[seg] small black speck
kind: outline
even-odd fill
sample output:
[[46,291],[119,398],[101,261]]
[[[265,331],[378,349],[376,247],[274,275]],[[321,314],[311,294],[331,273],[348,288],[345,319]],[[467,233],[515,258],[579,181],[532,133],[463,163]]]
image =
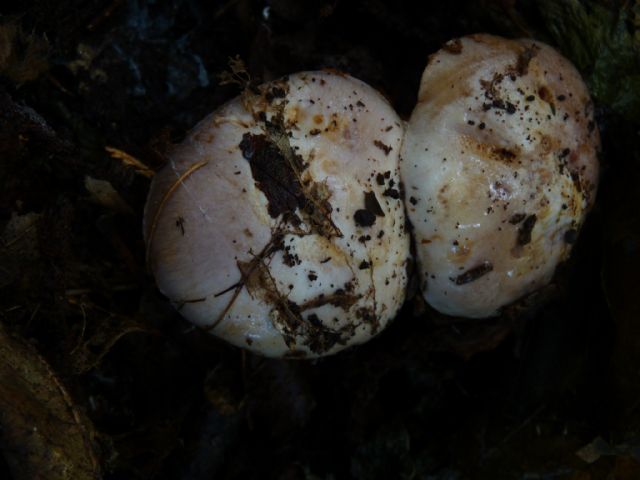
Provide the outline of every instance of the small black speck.
[[513,225],[516,225],[523,221],[526,217],[526,214],[524,213],[517,213],[519,214],[515,214],[509,219],[509,223]]
[[183,237],[185,235],[185,231],[184,226],[185,221],[183,217],[179,216],[176,221],[176,228],[177,226],[180,230]]
[[532,235],[532,231],[537,221],[537,215],[533,214],[527,217],[519,228],[518,230],[516,242],[517,242],[517,245],[522,246],[526,245],[531,242]]
[[481,264],[468,270],[454,278],[450,278],[451,281],[457,285],[464,285],[468,283],[472,282],[483,276],[487,274],[493,270],[493,266],[490,261],[486,261]]
[[354,217],[355,223],[359,226],[368,227],[374,224],[376,219],[376,214],[368,210],[360,209],[355,212]]
[[385,190],[383,194],[385,196],[390,197],[394,199],[399,199],[400,197],[399,191],[396,189],[390,188],[386,190]]
[[393,148],[392,147],[385,144],[379,140],[374,140],[373,143],[375,146],[381,150],[387,155],[391,152]]

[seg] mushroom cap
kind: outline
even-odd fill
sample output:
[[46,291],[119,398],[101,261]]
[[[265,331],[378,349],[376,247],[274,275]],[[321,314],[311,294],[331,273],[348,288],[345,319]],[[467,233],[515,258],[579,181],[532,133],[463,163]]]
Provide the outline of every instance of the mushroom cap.
[[341,73],[320,71],[298,73],[245,91],[200,122],[168,156],[168,164],[154,177],[146,206],[144,228],[149,264],[159,287],[186,319],[231,343],[267,356],[314,357],[326,355],[365,341],[382,330],[402,304],[407,280],[406,267],[410,251],[402,202],[399,196],[399,155],[404,125],[385,99],[367,84]]
[[423,295],[428,303],[445,314],[477,318],[496,315],[502,307],[537,289],[550,281],[559,262],[567,258],[588,210],[594,202],[598,176],[599,135],[593,119],[593,107],[586,87],[576,69],[553,48],[531,39],[511,40],[483,34],[452,40],[431,57],[422,77],[417,104],[408,124],[401,155],[401,173],[406,190],[408,216],[413,226]]

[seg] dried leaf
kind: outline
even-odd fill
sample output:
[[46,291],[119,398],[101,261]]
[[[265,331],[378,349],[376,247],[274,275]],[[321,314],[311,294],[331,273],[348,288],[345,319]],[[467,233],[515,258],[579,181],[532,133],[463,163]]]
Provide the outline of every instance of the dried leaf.
[[615,454],[615,450],[603,439],[601,437],[597,437],[590,443],[586,445],[577,451],[576,455],[584,461],[588,463],[594,463],[602,456]]
[[19,215],[14,212],[11,217],[0,237],[0,287],[8,285],[14,282],[23,272],[24,264],[20,261],[26,259],[33,260],[37,260],[38,256],[38,245],[37,228],[41,215],[32,212],[23,215]]
[[[629,16],[633,19],[634,12],[623,6],[617,12],[594,1],[581,2],[577,0],[542,0],[538,6],[547,28],[563,53],[568,56],[586,77],[592,95],[598,103],[609,107],[633,122],[637,122],[640,109],[640,33],[629,28]],[[635,5],[635,15],[639,7]]]
[[96,179],[86,175],[84,184],[86,189],[91,195],[91,199],[95,202],[111,210],[122,213],[129,214],[134,214],[132,209],[108,181]]
[[632,444],[625,443],[617,445],[611,445],[602,438],[597,436],[593,441],[581,448],[575,454],[584,461],[590,464],[594,463],[602,457],[605,456],[613,456],[618,458],[627,458],[632,460],[637,466],[637,463],[640,458],[640,448]]
[[0,433],[0,445],[15,479],[79,480],[101,478],[95,448],[93,427],[74,404],[69,394],[45,360],[26,342],[8,334],[0,323]]
[[222,85],[235,84],[244,89],[248,87],[251,81],[251,78],[244,62],[238,54],[233,58],[229,58],[228,62],[230,71],[223,71],[218,76],[219,84]]
[[17,85],[36,79],[49,68],[48,56],[49,52],[49,45],[45,37],[41,37],[32,33],[28,34],[24,33],[18,23],[13,20],[0,26],[0,73],[8,78]]

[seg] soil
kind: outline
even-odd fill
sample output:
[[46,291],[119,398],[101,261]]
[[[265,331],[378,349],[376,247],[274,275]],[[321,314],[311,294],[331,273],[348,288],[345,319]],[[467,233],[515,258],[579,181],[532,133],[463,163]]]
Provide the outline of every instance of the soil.
[[[415,298],[408,302],[391,326],[367,344],[318,361],[264,359],[230,346],[186,323],[159,292],[145,267],[142,215],[151,175],[164,164],[163,152],[208,113],[240,92],[235,85],[220,85],[218,78],[236,55],[243,59],[253,80],[260,82],[305,69],[331,68],[345,71],[381,90],[404,119],[410,115],[426,58],[454,37],[477,32],[523,36],[512,16],[515,8],[541,39],[551,41],[532,2],[499,1],[329,0],[100,0],[57,2],[38,0],[3,3],[0,21],[0,478],[211,479],[534,479],[640,478],[640,305],[639,120],[630,121],[597,104],[597,120],[603,139],[603,174],[595,206],[574,245],[573,257],[561,266],[552,284],[491,320],[472,321],[442,317]],[[362,211],[361,225],[375,221],[375,208]],[[527,243],[535,218],[522,226],[522,243]],[[489,271],[465,272],[462,284]]]

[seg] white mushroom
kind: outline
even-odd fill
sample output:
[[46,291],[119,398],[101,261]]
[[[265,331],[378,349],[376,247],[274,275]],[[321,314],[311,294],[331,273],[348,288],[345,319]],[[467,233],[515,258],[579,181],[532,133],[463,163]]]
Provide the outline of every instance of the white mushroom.
[[401,156],[401,174],[405,184],[408,215],[413,226],[423,295],[427,302],[444,314],[471,317],[485,317],[497,314],[500,308],[549,282],[558,263],[566,258],[595,196],[598,173],[597,155],[599,136],[593,120],[593,110],[587,89],[575,68],[551,47],[532,40],[509,40],[487,35],[475,35],[452,41],[431,57],[421,80],[418,103],[408,125]]
[[231,343],[268,356],[322,356],[365,341],[382,330],[404,301],[409,243],[399,191],[399,153],[403,132],[402,122],[382,96],[366,84],[345,74],[305,71],[244,92],[199,123],[169,155],[169,164],[154,177],[145,212],[145,234],[149,264],[159,287],[187,319]]

